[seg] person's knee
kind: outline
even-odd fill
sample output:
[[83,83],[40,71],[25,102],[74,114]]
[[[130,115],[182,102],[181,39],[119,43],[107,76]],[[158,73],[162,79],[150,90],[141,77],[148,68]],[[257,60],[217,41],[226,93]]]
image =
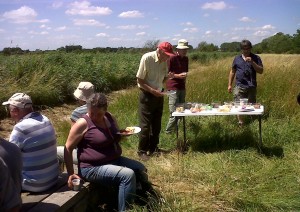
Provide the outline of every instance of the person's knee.
[[123,180],[128,181],[134,181],[136,180],[136,176],[134,171],[131,169],[127,168],[123,168],[120,172],[121,175]]

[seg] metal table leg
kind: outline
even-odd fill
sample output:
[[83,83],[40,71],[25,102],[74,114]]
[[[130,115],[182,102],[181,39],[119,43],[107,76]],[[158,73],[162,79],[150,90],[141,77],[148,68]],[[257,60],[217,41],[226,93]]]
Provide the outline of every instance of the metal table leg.
[[185,151],[186,149],[186,125],[185,118],[183,115],[183,121],[182,119],[183,123],[183,140],[184,138],[183,142],[183,146],[182,151]]
[[261,148],[262,146],[262,132],[261,119],[262,119],[261,115],[258,116],[259,126],[259,144]]

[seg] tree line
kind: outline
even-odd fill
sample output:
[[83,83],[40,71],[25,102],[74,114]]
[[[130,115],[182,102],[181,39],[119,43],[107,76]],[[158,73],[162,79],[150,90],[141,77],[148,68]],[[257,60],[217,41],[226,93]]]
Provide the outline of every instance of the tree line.
[[[296,33],[292,35],[286,34],[280,32],[272,36],[262,40],[262,42],[257,44],[253,45],[253,52],[258,53],[275,53],[280,54],[284,53],[291,54],[300,54],[300,29],[298,29]],[[59,48],[53,51],[76,52],[81,52],[85,51],[92,52],[136,52],[140,51],[145,52],[145,51],[155,49],[160,41],[161,40],[147,40],[142,48],[136,48],[132,47],[128,48],[124,47],[113,48],[109,47],[104,48],[98,47],[91,49],[84,49],[79,45],[71,45]],[[240,42],[226,42],[221,44],[220,47],[212,43],[208,43],[205,41],[200,42],[196,48],[190,45],[190,51],[213,52],[219,51],[224,52],[236,52],[240,51]],[[2,53],[5,55],[18,54],[29,53],[29,50],[23,50],[19,47],[7,47],[2,50]],[[38,49],[33,52],[44,52]],[[174,48],[177,46],[175,44]]]

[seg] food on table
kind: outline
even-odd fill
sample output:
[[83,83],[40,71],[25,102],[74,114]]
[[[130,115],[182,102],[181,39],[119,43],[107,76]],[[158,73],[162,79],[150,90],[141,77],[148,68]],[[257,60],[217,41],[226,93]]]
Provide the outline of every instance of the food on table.
[[176,112],[184,112],[184,107],[180,106],[182,107],[176,107]]

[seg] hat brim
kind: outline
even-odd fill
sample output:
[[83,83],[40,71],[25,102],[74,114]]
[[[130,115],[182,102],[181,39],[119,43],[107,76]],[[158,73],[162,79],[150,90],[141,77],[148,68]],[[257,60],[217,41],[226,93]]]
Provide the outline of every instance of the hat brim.
[[180,47],[176,47],[176,49],[189,49],[189,47],[187,46],[178,46]]
[[174,56],[175,55],[172,51],[172,53],[164,51],[165,54],[169,56]]
[[8,101],[4,102],[1,104],[4,105],[7,106],[5,105],[10,105],[10,102]]

